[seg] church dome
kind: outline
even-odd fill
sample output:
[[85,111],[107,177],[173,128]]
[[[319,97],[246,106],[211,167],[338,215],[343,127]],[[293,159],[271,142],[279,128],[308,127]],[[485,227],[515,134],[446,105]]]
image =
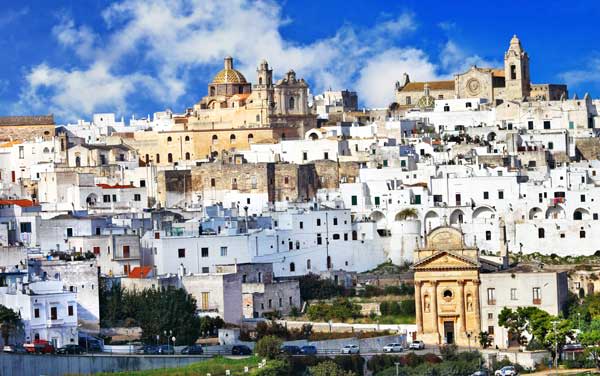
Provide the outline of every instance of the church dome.
[[224,69],[217,73],[214,77],[212,81],[213,84],[246,84],[247,82],[243,74],[237,70],[233,68],[233,58],[229,56],[224,59]]

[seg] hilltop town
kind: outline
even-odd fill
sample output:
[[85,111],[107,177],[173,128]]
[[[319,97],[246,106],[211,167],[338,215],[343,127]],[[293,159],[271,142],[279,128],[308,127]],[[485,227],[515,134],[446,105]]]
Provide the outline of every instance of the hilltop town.
[[[385,331],[400,337],[405,350],[412,342],[430,348],[455,344],[460,348],[477,348],[532,368],[553,356],[554,341],[567,351],[582,327],[569,327],[569,334],[537,348],[546,355],[522,351],[520,361],[510,356],[526,345],[506,318],[520,307],[532,307],[557,320],[565,320],[600,288],[600,246],[595,235],[600,231],[600,100],[574,94],[562,83],[532,83],[527,45],[514,35],[498,57],[504,66],[473,67],[445,81],[413,82],[408,71],[388,90],[396,95],[387,108],[359,108],[360,92],[334,89],[312,96],[309,83],[292,70],[274,73],[267,60],[257,62],[256,77],[246,77],[236,68],[234,57],[224,57],[223,68],[210,80],[204,96],[184,109],[158,111],[143,118],[119,119],[115,113],[97,113],[74,124],[58,124],[53,115],[0,116],[0,304],[18,313],[22,328],[3,335],[3,345],[46,344],[55,348],[93,343],[99,350],[132,342],[142,345],[192,346],[200,338],[212,338],[225,349],[258,339],[263,323],[301,329],[309,321],[313,332],[333,332],[332,327],[350,320],[351,331]],[[152,328],[137,312],[181,301],[177,291],[185,292],[189,324],[176,324],[171,311],[151,314],[166,321]],[[351,314],[325,312],[348,303]],[[578,313],[587,326],[592,318]]]

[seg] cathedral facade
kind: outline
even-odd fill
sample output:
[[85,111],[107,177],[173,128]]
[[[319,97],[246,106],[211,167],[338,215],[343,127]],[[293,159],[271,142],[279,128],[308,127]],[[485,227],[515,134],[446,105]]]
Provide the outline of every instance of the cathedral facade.
[[[464,73],[455,74],[454,80],[425,82],[411,82],[407,73],[396,85],[396,103],[401,106],[409,108],[431,101],[424,101],[422,97],[429,96],[434,100],[461,98],[483,98],[493,105],[499,105],[505,101],[558,100],[568,97],[567,85],[557,84],[531,84],[529,65],[529,56],[522,46],[519,38],[515,35],[511,40],[508,48],[504,55],[504,68],[483,68],[474,66]],[[429,88],[428,95],[424,90],[425,86]],[[432,90],[437,87],[443,90]]]

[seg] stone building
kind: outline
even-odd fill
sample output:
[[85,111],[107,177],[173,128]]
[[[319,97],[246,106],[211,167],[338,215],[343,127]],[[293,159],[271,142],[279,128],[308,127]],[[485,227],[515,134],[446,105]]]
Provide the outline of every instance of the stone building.
[[420,339],[429,344],[455,343],[460,346],[467,346],[472,338],[474,343],[480,330],[479,280],[479,269],[480,265],[477,248],[465,246],[462,232],[454,227],[442,226],[433,230],[427,235],[425,246],[415,252],[414,272],[417,333]]
[[242,208],[247,207],[250,214],[259,213],[267,203],[286,200],[291,201],[307,201],[314,197],[319,186],[319,180],[314,164],[256,163],[235,163],[215,162],[193,166],[188,170],[166,170],[158,173],[158,200],[164,207],[183,206],[200,203],[210,205],[220,202],[227,207],[238,205]]
[[273,73],[266,61],[262,61],[257,70],[257,83],[253,85],[248,82],[242,73],[235,69],[232,57],[226,57],[224,64],[224,69],[217,73],[208,86],[208,93],[183,116],[175,117],[173,126],[169,130],[122,133],[118,135],[123,142],[135,148],[138,152],[142,161],[156,165],[167,165],[193,163],[188,161],[214,159],[237,150],[248,150],[251,144],[259,142],[270,142],[288,139],[301,139],[307,130],[316,127],[316,115],[312,114],[308,106],[308,84],[291,70],[279,81],[273,83]]
[[404,74],[402,80],[396,83],[396,103],[401,107],[408,108],[416,106],[422,107],[432,100],[437,100],[457,98],[483,98],[493,105],[497,105],[507,101],[542,100],[556,101],[568,96],[567,86],[560,84],[531,84],[529,65],[529,57],[516,35],[510,41],[509,47],[504,56],[504,68],[484,68],[473,66],[467,72],[456,74],[453,80],[425,82],[410,82],[409,74]]
[[6,116],[0,117],[0,141],[21,140],[32,140],[38,138],[51,139],[55,134],[55,124],[53,115],[40,115],[38,116]]

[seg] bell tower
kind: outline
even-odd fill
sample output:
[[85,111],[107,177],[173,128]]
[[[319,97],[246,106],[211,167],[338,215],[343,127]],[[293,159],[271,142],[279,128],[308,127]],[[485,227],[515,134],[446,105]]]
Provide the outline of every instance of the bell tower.
[[529,67],[529,58],[527,52],[524,51],[518,38],[515,34],[510,41],[510,45],[505,54],[504,60],[505,72],[505,91],[504,98],[508,100],[526,100],[530,95],[531,85]]

